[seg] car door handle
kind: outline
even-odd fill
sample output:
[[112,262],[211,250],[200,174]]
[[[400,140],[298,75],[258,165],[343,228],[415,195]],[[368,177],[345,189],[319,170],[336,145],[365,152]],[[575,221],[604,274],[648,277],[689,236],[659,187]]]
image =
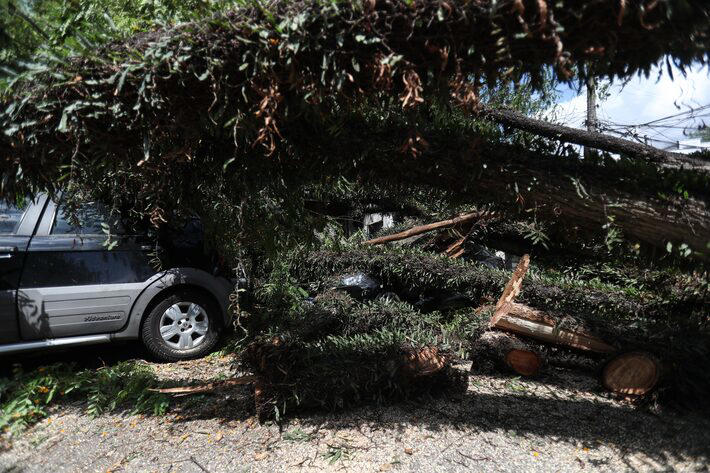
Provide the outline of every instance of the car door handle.
[[155,245],[141,245],[140,249],[143,251],[160,250],[160,247]]
[[0,247],[0,259],[7,259],[12,258],[15,252],[17,252],[18,248],[13,246],[2,246],[4,247]]

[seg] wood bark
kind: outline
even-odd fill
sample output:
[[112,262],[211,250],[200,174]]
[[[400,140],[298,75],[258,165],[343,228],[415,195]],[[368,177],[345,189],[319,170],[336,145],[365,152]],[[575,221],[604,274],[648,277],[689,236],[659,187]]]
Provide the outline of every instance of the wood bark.
[[376,245],[389,242],[401,240],[414,236],[436,230],[451,227],[463,223],[479,219],[483,217],[486,214],[482,212],[471,212],[453,218],[424,225],[413,227],[405,231],[368,240],[362,243],[366,245]]
[[[705,202],[693,198],[674,201],[661,199],[656,195],[643,196],[625,192],[624,187],[610,187],[610,180],[602,176],[586,175],[577,181],[579,189],[571,178],[543,161],[531,160],[509,165],[500,165],[499,172],[496,176],[488,175],[482,176],[476,180],[475,196],[507,202],[517,199],[520,211],[533,210],[540,216],[564,224],[570,235],[587,232],[600,233],[606,224],[621,231],[626,239],[631,242],[637,241],[665,250],[667,243],[672,242],[676,246],[685,242],[694,251],[693,257],[703,260],[710,260],[708,245],[710,241],[710,213]],[[516,183],[519,190],[515,196],[511,189]],[[525,187],[528,182],[534,184]]]
[[495,327],[500,318],[511,311],[511,305],[520,292],[522,287],[522,282],[530,264],[530,258],[528,254],[525,254],[520,260],[511,278],[504,288],[503,292],[496,305],[496,309],[492,318],[489,324],[489,327]]
[[710,170],[709,162],[676,153],[672,153],[643,144],[595,132],[568,127],[528,117],[518,112],[508,109],[497,109],[485,108],[480,112],[483,117],[514,128],[548,138],[572,143],[613,153],[618,153],[641,158],[648,161],[664,165],[689,167],[706,171]]
[[455,259],[461,256],[465,252],[465,248],[463,246],[466,240],[466,237],[461,237],[463,238],[458,239],[449,245],[445,250],[445,254],[451,258]]
[[[589,76],[586,80],[587,113],[586,124],[587,131],[594,132],[598,131],[597,128],[596,103],[596,82],[594,76]],[[591,148],[585,146],[584,153],[585,158],[591,157]]]
[[583,351],[598,353],[615,353],[617,349],[599,338],[583,330],[560,328],[553,318],[544,312],[519,303],[511,303],[509,312],[501,316],[495,324],[495,328],[535,339],[542,342],[565,346]]

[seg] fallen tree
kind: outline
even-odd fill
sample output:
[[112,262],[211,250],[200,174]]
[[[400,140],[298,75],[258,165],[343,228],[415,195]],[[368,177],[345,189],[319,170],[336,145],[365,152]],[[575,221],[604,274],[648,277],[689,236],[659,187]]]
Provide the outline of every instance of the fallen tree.
[[[571,316],[555,316],[515,302],[522,289],[522,283],[529,266],[529,256],[524,255],[506,286],[494,309],[488,328],[510,332],[545,343],[561,345],[583,352],[590,352],[614,356],[605,361],[601,374],[601,383],[607,389],[618,394],[641,396],[647,395],[655,389],[662,374],[662,363],[652,353],[639,351],[626,352],[621,348],[612,346],[593,334],[579,322],[573,323],[574,329],[565,328],[562,323]],[[501,360],[520,375],[531,376],[537,374],[540,364],[540,356],[527,346],[507,335],[489,331],[483,334],[474,344],[474,353],[482,353],[495,360]],[[497,367],[503,365],[498,361]],[[474,366],[477,361],[474,357]]]
[[496,305],[489,323],[489,328],[504,330],[533,338],[539,341],[563,345],[580,350],[601,353],[614,353],[617,349],[590,333],[577,323],[578,327],[574,330],[558,327],[555,318],[537,309],[515,302],[515,298],[519,295],[522,289],[523,281],[529,267],[530,261],[529,255],[523,255],[510,280],[506,285],[501,296]]
[[[382,250],[376,247],[361,250],[296,252],[289,259],[292,276],[312,293],[319,293],[337,285],[337,276],[360,271],[375,277],[384,284],[384,288],[414,302],[422,295],[439,292],[452,292],[466,295],[478,307],[477,301],[490,302],[497,300],[510,277],[504,273],[475,264],[415,250],[399,249]],[[517,301],[549,312],[575,314],[592,321],[596,318],[613,320],[621,329],[642,317],[680,325],[704,314],[710,294],[702,293],[700,282],[692,296],[686,296],[680,283],[672,283],[663,278],[656,283],[648,282],[645,291],[627,291],[620,287],[599,288],[593,281],[556,281],[530,277]],[[604,333],[598,334],[605,339]]]
[[[567,155],[558,156],[551,150],[546,151],[537,143],[534,150],[484,139],[472,133],[460,136],[465,130],[431,128],[421,133],[429,145],[414,165],[408,160],[394,159],[382,163],[378,153],[396,147],[390,135],[397,135],[389,124],[390,130],[368,129],[369,141],[381,144],[357,164],[355,169],[343,169],[344,173],[356,180],[388,189],[387,175],[396,174],[403,185],[450,190],[459,200],[499,206],[509,218],[530,218],[531,214],[561,230],[557,236],[574,241],[589,235],[604,235],[664,251],[670,242],[676,249],[685,243],[695,258],[707,260],[710,255],[710,212],[708,208],[708,174],[674,169],[659,169],[646,163],[600,157],[595,163]],[[357,149],[357,142],[346,143],[345,149]],[[352,124],[354,131],[366,124]]]
[[368,403],[383,404],[424,395],[461,393],[467,386],[466,372],[451,366],[455,355],[443,342],[442,318],[419,313],[411,305],[383,300],[359,302],[340,291],[326,290],[317,294],[313,301],[283,305],[272,295],[262,295],[263,311],[250,321],[250,332],[261,334],[241,352],[240,367],[254,375],[256,412],[262,420],[314,408],[336,410]]

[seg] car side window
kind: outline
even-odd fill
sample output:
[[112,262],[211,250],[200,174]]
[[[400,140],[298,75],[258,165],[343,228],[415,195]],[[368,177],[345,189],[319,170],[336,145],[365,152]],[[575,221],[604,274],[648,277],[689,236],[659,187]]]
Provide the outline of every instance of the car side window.
[[80,235],[104,235],[109,231],[113,234],[122,234],[123,230],[117,218],[112,217],[102,204],[92,202],[80,206],[73,217],[64,204],[58,206],[50,234],[55,235],[79,234]]
[[22,205],[12,204],[0,201],[0,234],[5,234],[5,235],[17,233],[19,227],[26,210],[28,207],[25,202]]

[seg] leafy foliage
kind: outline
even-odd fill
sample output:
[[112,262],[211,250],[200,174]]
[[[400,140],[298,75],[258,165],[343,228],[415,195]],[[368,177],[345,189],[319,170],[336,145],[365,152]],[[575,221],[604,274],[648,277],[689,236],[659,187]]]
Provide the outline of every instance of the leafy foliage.
[[[545,268],[533,267],[526,278],[519,301],[560,316],[560,323],[570,327],[581,324],[607,341],[627,350],[638,349],[654,353],[672,368],[656,398],[659,402],[689,408],[698,408],[695,404],[704,398],[704,392],[710,385],[710,379],[701,368],[710,360],[707,307],[710,303],[710,281],[708,273],[688,273],[673,269],[639,271],[638,267],[602,262],[583,264],[572,262],[571,266],[558,265]],[[471,308],[447,315],[436,312],[404,318],[388,313],[384,318],[397,327],[416,332],[419,322],[426,325],[421,340],[433,340],[466,355],[467,344],[480,334],[483,325],[472,314],[473,307],[497,300],[509,275],[504,272],[414,250],[370,249],[340,252],[318,251],[295,256],[292,266],[292,277],[311,293],[320,293],[333,286],[337,275],[357,271],[363,271],[382,280],[385,291],[393,291],[411,303],[437,293],[459,293],[471,300]],[[350,309],[353,318],[349,322],[357,331],[357,310]],[[380,319],[375,312],[365,316],[375,324]],[[442,338],[441,334],[448,330],[450,335]],[[464,341],[463,345],[455,346],[457,340]]]
[[97,370],[75,370],[72,366],[61,363],[41,367],[27,373],[17,367],[11,378],[6,379],[0,378],[0,430],[12,435],[47,416],[51,406],[73,399],[87,399],[86,411],[93,416],[121,408],[125,408],[134,413],[145,412],[157,415],[166,412],[169,402],[165,395],[149,391],[148,388],[156,387],[158,383],[150,368],[145,365],[134,362],[122,362],[115,365],[101,368]]
[[406,359],[408,355],[433,348],[445,357],[466,356],[472,334],[481,323],[478,319],[458,314],[434,312],[423,313],[407,303],[383,298],[371,301],[357,301],[345,293],[332,290],[321,291],[311,299],[302,285],[304,281],[283,261],[259,284],[269,290],[258,291],[253,314],[247,318],[248,333],[252,334],[251,343],[242,351],[241,367],[258,375],[256,402],[258,414],[264,418],[285,416],[300,410],[314,408],[337,410],[365,403],[389,403],[400,399],[461,389],[464,385],[464,374],[448,366],[434,376],[413,377]]
[[[602,269],[587,265],[585,277],[577,276],[585,271],[575,263],[577,273],[565,273],[558,268],[530,272],[519,299],[539,308],[555,312],[567,313],[592,320],[596,318],[629,324],[645,319],[667,322],[692,327],[708,323],[704,312],[710,295],[704,288],[708,280],[707,273],[699,273],[692,276],[662,272],[648,275],[644,283],[638,283],[632,291],[628,280],[637,281],[639,275],[633,276],[634,268],[622,278],[604,274]],[[334,276],[360,270],[381,280],[386,288],[413,302],[423,295],[434,292],[460,292],[472,301],[497,300],[510,275],[502,271],[490,269],[478,265],[416,250],[372,248],[340,252],[318,251],[293,256],[292,270],[294,277],[312,293],[318,293],[334,285]],[[696,291],[685,292],[692,285]],[[616,274],[623,273],[619,268]]]
[[165,0],[130,0],[126,1],[84,0],[80,2],[75,0],[3,0],[0,4],[0,62],[9,68],[0,77],[32,68],[35,62],[49,53],[57,58],[80,54],[87,54],[98,45],[125,38],[138,32],[148,31],[204,17],[211,13],[225,9],[235,3],[230,1],[192,0],[185,1]]

